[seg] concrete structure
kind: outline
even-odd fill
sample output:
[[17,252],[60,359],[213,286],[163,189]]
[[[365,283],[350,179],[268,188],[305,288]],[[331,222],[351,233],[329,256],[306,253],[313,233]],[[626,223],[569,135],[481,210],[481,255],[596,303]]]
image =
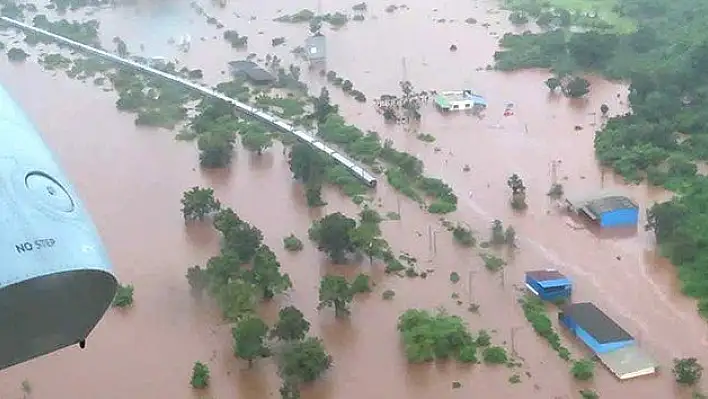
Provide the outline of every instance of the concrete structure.
[[305,44],[306,55],[308,60],[311,64],[321,64],[326,62],[327,55],[326,46],[326,37],[320,33],[318,33],[313,36],[307,38]]
[[116,55],[75,41],[39,28],[5,17],[0,17],[0,20],[18,28],[50,37],[55,40],[96,55],[156,76],[178,83],[209,96],[222,100],[233,105],[235,109],[244,114],[261,120],[272,126],[292,134],[301,140],[311,145],[347,168],[353,174],[370,187],[376,187],[377,181],[376,177],[339,152],[316,139],[314,134],[295,127],[279,117],[269,114],[257,108],[241,102],[209,88],[182,78]]
[[245,61],[233,61],[228,63],[231,70],[231,74],[234,76],[245,76],[252,84],[261,85],[271,84],[275,82],[277,78],[254,62],[243,60]]
[[657,370],[657,363],[639,347],[637,343],[606,353],[598,354],[600,360],[615,376],[621,380],[625,380],[642,376],[654,374]]
[[443,111],[478,110],[486,108],[487,104],[486,100],[480,95],[471,90],[467,89],[468,90],[449,91],[445,91],[438,93],[434,100],[436,106]]
[[567,204],[571,210],[585,216],[602,227],[619,227],[636,226],[639,221],[639,206],[628,197],[621,195],[607,193],[595,195],[581,200],[567,200]]
[[577,337],[590,348],[593,353],[598,356],[608,369],[620,379],[628,379],[655,373],[657,367],[655,362],[640,349],[632,336],[592,303],[577,303],[565,306],[558,316],[560,324],[567,328]]
[[543,300],[550,301],[569,298],[572,292],[572,283],[566,276],[554,269],[539,270],[531,271],[525,273],[525,284],[527,289]]
[[1,261],[0,276],[0,370],[75,344],[83,348],[86,339],[101,319],[114,298],[118,284],[110,260],[87,210],[39,133],[7,92],[0,88],[0,223],[0,257]]

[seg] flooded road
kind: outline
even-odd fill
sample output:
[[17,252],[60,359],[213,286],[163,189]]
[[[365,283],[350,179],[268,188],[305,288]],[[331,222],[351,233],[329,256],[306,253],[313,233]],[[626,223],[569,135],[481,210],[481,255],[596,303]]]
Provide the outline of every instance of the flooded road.
[[[329,68],[350,80],[370,98],[398,93],[398,81],[407,77],[418,89],[453,90],[472,87],[491,102],[483,120],[462,114],[442,115],[426,107],[420,131],[436,136],[436,143],[426,144],[400,127],[387,127],[370,102],[362,106],[332,87],[329,93],[350,122],[393,139],[397,147],[423,158],[429,174],[448,181],[459,195],[459,211],[449,218],[469,223],[484,241],[493,218],[514,226],[520,237],[519,247],[504,274],[488,274],[475,252],[457,247],[435,218],[383,185],[375,192],[382,202],[381,212],[396,211],[400,202],[401,221],[385,222],[385,236],[394,247],[417,256],[421,269],[435,269],[426,280],[382,276],[382,265],[360,265],[378,284],[371,295],[355,301],[350,321],[335,321],[329,311],[316,312],[319,276],[327,271],[352,274],[355,266],[329,266],[311,244],[295,256],[282,251],[282,237],[292,233],[304,238],[311,220],[332,211],[355,213],[357,207],[331,190],[326,193],[327,207],[310,212],[277,144],[260,158],[239,150],[230,172],[200,173],[194,144],[174,141],[172,132],[134,127],[133,116],[116,112],[114,94],[40,70],[33,62],[19,67],[0,60],[0,79],[37,124],[81,194],[103,236],[121,281],[135,285],[135,306],[125,312],[110,310],[82,351],[73,347],[0,373],[0,397],[20,397],[20,382],[30,381],[34,398],[195,398],[188,384],[193,361],[207,361],[213,374],[209,397],[277,398],[278,379],[269,360],[250,370],[231,354],[231,333],[212,306],[192,300],[184,275],[187,267],[202,263],[218,249],[218,237],[206,226],[183,226],[179,202],[182,192],[195,185],[213,186],[219,198],[260,229],[293,280],[294,290],[278,303],[295,303],[313,324],[313,334],[323,337],[335,363],[327,378],[302,392],[305,399],[473,397],[486,398],[573,398],[582,387],[573,381],[568,367],[531,329],[515,300],[524,270],[555,265],[576,281],[575,301],[592,300],[620,321],[665,368],[663,375],[621,383],[599,366],[592,386],[605,398],[679,398],[668,369],[673,356],[695,356],[708,363],[707,329],[691,301],[678,294],[672,266],[653,255],[651,235],[641,229],[633,235],[613,238],[569,227],[567,218],[548,200],[551,161],[561,160],[558,174],[568,196],[581,196],[604,187],[625,190],[644,208],[669,194],[642,186],[626,187],[609,173],[602,174],[593,158],[593,123],[600,123],[599,105],[607,103],[611,114],[626,112],[626,87],[593,79],[590,99],[573,101],[550,95],[543,82],[549,75],[534,71],[512,74],[476,71],[490,63],[498,39],[490,33],[507,30],[504,15],[488,14],[493,2],[441,1],[435,5],[419,0],[408,3],[409,9],[385,14],[382,5],[371,5],[365,22],[352,22],[337,32],[328,33]],[[307,36],[307,26],[272,23],[272,18],[304,8],[317,9],[317,1],[303,2],[296,7],[282,0],[264,3],[249,0],[220,9],[202,5],[227,27],[249,37],[249,49],[241,52],[230,49],[218,29],[196,14],[188,3],[141,2],[100,16],[105,43],[118,34],[136,51],[144,43],[144,55],[179,56],[190,68],[203,68],[207,82],[223,81],[227,62],[254,52],[293,59],[289,52]],[[407,308],[443,306],[469,320],[471,328],[494,330],[493,341],[511,348],[511,331],[515,331],[514,347],[525,364],[519,371],[485,366],[429,365],[407,366],[395,331],[396,317]],[[526,183],[529,208],[522,216],[511,211],[506,178],[517,172]],[[193,36],[192,51],[179,55],[166,40],[186,34]],[[321,1],[322,12],[348,11],[355,2]],[[451,296],[480,304],[480,315],[468,313]],[[315,93],[324,81],[315,73],[305,76]],[[563,333],[566,344],[577,355],[588,353]],[[379,294],[387,288],[397,292],[394,301],[382,301]],[[272,37],[287,36],[288,45],[271,48]],[[501,116],[507,102],[515,103],[515,116]],[[453,286],[448,277],[451,270],[460,273],[463,281]],[[507,379],[516,372],[522,375],[522,384],[511,385]],[[431,251],[428,230],[436,237],[436,252]],[[475,26],[462,22],[470,16],[480,21]],[[276,308],[268,305],[263,312],[269,318]],[[452,389],[452,381],[462,382],[462,388]]]

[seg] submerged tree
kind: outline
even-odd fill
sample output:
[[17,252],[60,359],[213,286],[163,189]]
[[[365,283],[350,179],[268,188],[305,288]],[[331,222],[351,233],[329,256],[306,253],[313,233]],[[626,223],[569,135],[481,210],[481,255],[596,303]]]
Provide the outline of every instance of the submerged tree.
[[326,216],[318,221],[314,222],[309,230],[309,235],[310,239],[316,242],[319,250],[325,252],[335,263],[342,263],[346,261],[346,255],[353,252],[357,249],[355,233],[356,229],[356,220],[347,217],[341,213],[337,212]]
[[239,322],[237,326],[232,329],[232,333],[234,341],[234,352],[235,356],[248,361],[249,367],[251,367],[254,360],[270,356],[270,351],[265,344],[266,337],[268,332],[268,326],[260,318],[254,317],[250,317]]
[[279,315],[278,320],[270,332],[270,336],[284,341],[303,340],[310,328],[310,323],[305,319],[303,314],[300,310],[293,306],[288,306],[279,310]]
[[251,269],[244,272],[244,279],[250,282],[261,291],[262,297],[267,300],[272,298],[275,295],[283,292],[293,287],[288,273],[282,274],[280,269],[281,265],[278,261],[276,256],[268,246],[262,245],[256,252]]
[[181,201],[182,207],[182,212],[183,216],[186,221],[199,220],[203,220],[212,213],[217,212],[221,209],[221,204],[214,196],[214,190],[210,188],[201,188],[196,186],[183,193],[183,197]]
[[325,307],[333,307],[335,311],[335,315],[339,317],[349,314],[349,305],[353,299],[354,294],[350,285],[345,278],[341,276],[326,275],[322,277],[319,290],[319,302],[318,309],[321,309]]
[[512,189],[512,193],[511,204],[512,208],[516,210],[521,210],[527,208],[526,199],[526,188],[524,185],[523,180],[516,174],[514,174],[509,177],[507,181],[507,185]]

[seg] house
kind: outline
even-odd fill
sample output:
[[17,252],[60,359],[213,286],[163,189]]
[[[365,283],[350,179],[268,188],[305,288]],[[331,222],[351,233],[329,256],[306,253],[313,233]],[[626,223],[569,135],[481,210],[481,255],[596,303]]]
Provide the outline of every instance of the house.
[[572,282],[564,275],[554,269],[545,269],[530,271],[525,273],[525,284],[528,290],[529,290],[541,299],[547,301],[551,301],[569,298],[572,291]]
[[614,321],[592,303],[585,302],[583,303],[576,303],[565,306],[558,316],[560,323],[567,328],[596,354],[606,353],[630,345],[634,343],[634,338]]
[[637,226],[639,219],[639,207],[636,203],[626,196],[611,194],[604,194],[578,201],[567,201],[570,209],[588,218],[603,228],[610,227],[618,227]]
[[441,110],[446,112],[450,111],[467,110],[479,110],[487,107],[487,101],[480,95],[471,90],[467,89],[468,90],[449,91],[445,91],[438,93],[434,100],[436,106]]
[[593,304],[587,303],[577,303],[566,306],[558,316],[560,324],[567,328],[586,345],[615,376],[621,380],[625,380],[655,373],[657,369],[657,363],[641,349],[633,337]]
[[253,84],[262,85],[270,84],[276,81],[276,77],[271,74],[253,62],[249,61],[234,61],[229,63],[231,74],[236,77],[243,76],[250,80]]

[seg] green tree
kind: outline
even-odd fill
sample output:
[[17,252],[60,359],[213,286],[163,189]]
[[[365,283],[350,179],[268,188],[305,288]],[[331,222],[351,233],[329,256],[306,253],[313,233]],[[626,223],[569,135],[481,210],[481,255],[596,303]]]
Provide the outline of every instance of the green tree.
[[289,157],[289,164],[294,178],[305,183],[316,182],[320,182],[325,174],[326,160],[313,148],[309,144],[299,142],[292,146]]
[[269,357],[271,353],[269,349],[265,344],[265,340],[268,333],[268,326],[260,318],[254,317],[250,317],[241,321],[232,329],[232,333],[234,341],[234,352],[235,356],[248,361],[249,367],[253,366],[253,361],[259,358]]
[[222,245],[224,250],[232,251],[241,261],[246,262],[251,260],[262,243],[263,239],[262,233],[259,229],[240,219],[232,209],[228,208],[219,212],[214,219],[214,225],[217,230],[222,233],[224,239]]
[[260,131],[248,131],[243,134],[241,139],[242,145],[247,149],[260,155],[267,149],[271,147],[273,143],[272,137],[269,133]]
[[240,274],[243,263],[237,255],[232,251],[223,251],[220,255],[212,257],[208,261],[205,269],[208,277],[208,283],[212,283],[214,288],[218,290],[221,287],[227,284],[230,279],[238,277]]
[[282,274],[280,270],[281,266],[276,256],[269,247],[263,245],[256,251],[251,269],[244,272],[244,278],[260,290],[264,299],[270,299],[275,295],[284,292],[292,287],[292,283],[288,274]]
[[198,361],[194,364],[192,373],[191,382],[192,387],[196,389],[203,389],[208,387],[210,379],[210,372],[208,367],[203,363]]
[[566,84],[564,88],[564,93],[568,96],[574,98],[579,98],[584,96],[589,93],[590,83],[585,79],[578,77],[572,77]]
[[407,359],[412,363],[417,363],[431,361],[435,359],[444,359],[455,357],[464,362],[474,361],[473,352],[476,347],[465,323],[460,317],[441,312],[432,313],[425,310],[415,309],[408,309],[399,317],[397,328],[401,335]]
[[379,227],[377,224],[369,223],[361,223],[352,234],[353,234],[354,245],[367,255],[371,263],[373,263],[373,257],[382,257],[389,247],[387,241],[381,237],[381,232]]
[[210,188],[202,188],[194,186],[189,190],[184,192],[182,200],[181,200],[183,216],[185,220],[202,220],[209,215],[220,210],[221,206],[220,202],[214,197],[214,190]]
[[279,315],[278,320],[270,332],[270,336],[285,341],[301,340],[304,339],[310,328],[310,323],[305,319],[303,314],[300,310],[293,306],[288,306],[279,310]]
[[703,367],[699,364],[697,359],[693,357],[687,358],[678,358],[674,359],[674,365],[672,371],[675,377],[677,383],[685,385],[694,385],[701,379],[702,375]]
[[125,308],[132,306],[133,302],[134,286],[130,284],[122,285],[124,284],[119,284],[114,298],[112,303],[112,307]]
[[594,364],[592,360],[588,359],[581,359],[573,362],[571,369],[571,373],[575,379],[583,381],[589,380],[594,377]]
[[496,219],[492,222],[490,242],[493,245],[502,245],[505,241],[504,229],[502,221]]
[[346,255],[353,252],[357,249],[355,231],[356,233],[356,221],[338,212],[327,215],[323,218],[313,223],[308,232],[310,239],[316,242],[319,250],[325,252],[335,263],[342,263],[346,261]]
[[516,174],[514,174],[509,177],[507,181],[507,185],[512,189],[512,193],[511,204],[512,208],[518,210],[524,209],[527,207],[526,200],[526,188],[521,178]]
[[207,132],[199,136],[197,143],[200,153],[199,157],[201,166],[205,168],[224,168],[229,165],[234,151],[236,137],[234,133],[217,133]]
[[324,374],[332,365],[332,358],[327,353],[321,340],[313,337],[308,337],[301,341],[292,341],[284,345],[284,346],[278,357],[278,365],[279,373],[284,380],[299,384],[311,382],[316,380]]
[[238,321],[253,314],[256,307],[256,289],[249,283],[239,279],[231,279],[223,286],[217,290],[216,297],[224,316],[226,320],[233,321]]
[[319,96],[313,98],[313,105],[314,111],[313,116],[318,124],[323,124],[327,121],[328,116],[338,111],[338,107],[331,104],[329,93],[326,87],[322,87]]
[[619,43],[618,36],[614,34],[604,34],[591,31],[590,32],[574,33],[570,38],[567,45],[569,52],[578,66],[588,69],[601,69],[614,55],[617,47]]
[[203,269],[198,265],[196,265],[187,269],[186,277],[188,281],[192,294],[197,297],[201,297],[209,282],[208,275],[205,269]]
[[609,111],[609,107],[608,105],[603,103],[600,108],[601,113],[604,117]]
[[350,285],[345,278],[341,276],[326,275],[321,278],[319,293],[319,301],[318,310],[327,307],[333,307],[337,317],[349,314],[349,306],[353,298],[353,293]]
[[554,91],[560,87],[561,87],[561,80],[556,77],[551,77],[546,80],[545,83],[551,92],[556,92]]
[[504,233],[504,243],[508,245],[510,248],[514,248],[516,245],[516,234],[515,230],[512,226],[508,226],[505,232]]
[[364,293],[371,292],[371,282],[370,276],[362,273],[359,273],[352,282],[350,288],[353,294]]

